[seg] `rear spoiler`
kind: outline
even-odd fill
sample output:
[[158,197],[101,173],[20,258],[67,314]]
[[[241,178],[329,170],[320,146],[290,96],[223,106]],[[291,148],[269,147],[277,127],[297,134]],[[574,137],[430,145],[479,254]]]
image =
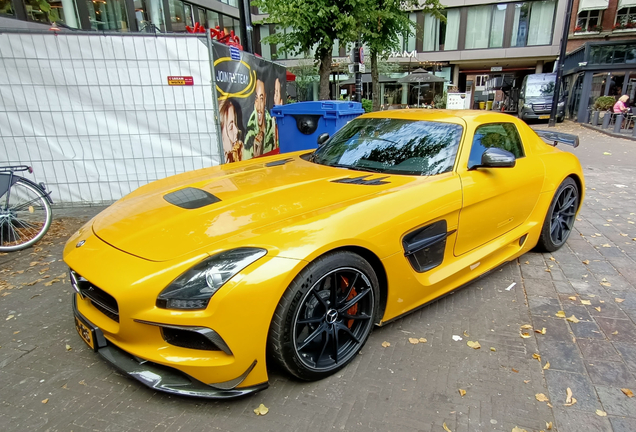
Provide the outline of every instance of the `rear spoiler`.
[[579,146],[579,139],[577,135],[558,132],[553,131],[539,130],[535,130],[536,134],[543,140],[547,143],[551,145],[555,146],[559,143],[569,145],[575,147],[575,148]]

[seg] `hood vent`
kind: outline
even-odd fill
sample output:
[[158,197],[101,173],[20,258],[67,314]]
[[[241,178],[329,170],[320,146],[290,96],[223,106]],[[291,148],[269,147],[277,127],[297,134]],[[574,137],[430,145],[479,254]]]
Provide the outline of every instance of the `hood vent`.
[[188,187],[166,194],[163,198],[169,203],[185,209],[196,209],[221,201],[218,197],[203,190],[196,188]]
[[352,178],[345,178],[331,181],[337,183],[355,184],[364,185],[381,185],[391,183],[387,181],[382,181],[388,177],[388,176],[377,178],[367,179],[372,175],[364,175],[364,176]]
[[289,162],[293,161],[293,158],[286,158],[288,159],[284,159],[270,162],[265,164],[266,167],[271,167],[276,166],[283,165]]

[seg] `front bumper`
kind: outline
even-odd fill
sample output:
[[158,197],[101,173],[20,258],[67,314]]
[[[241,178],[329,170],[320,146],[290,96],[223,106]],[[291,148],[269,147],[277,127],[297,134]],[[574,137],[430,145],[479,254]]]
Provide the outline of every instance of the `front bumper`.
[[[543,111],[535,112],[533,109],[524,107],[522,110],[520,117],[525,120],[538,120],[549,119],[550,115],[550,111]],[[557,109],[557,119],[563,119],[565,115],[565,109],[566,108],[562,107]]]
[[267,382],[261,384],[238,388],[235,388],[241,384],[257,364],[256,359],[252,364],[242,375],[233,380],[222,383],[207,385],[175,369],[138,358],[126,352],[110,342],[104,337],[103,332],[80,313],[77,307],[77,294],[73,294],[72,302],[74,315],[93,331],[94,350],[118,369],[130,377],[155,390],[177,395],[215,399],[226,399],[240,397],[266,389],[269,386]]

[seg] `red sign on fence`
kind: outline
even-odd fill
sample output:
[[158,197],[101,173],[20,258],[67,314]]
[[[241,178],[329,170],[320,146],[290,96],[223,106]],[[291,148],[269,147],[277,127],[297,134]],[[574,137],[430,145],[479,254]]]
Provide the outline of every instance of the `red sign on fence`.
[[167,77],[168,81],[168,84],[172,86],[191,86],[194,84],[193,77],[191,76],[169,76]]

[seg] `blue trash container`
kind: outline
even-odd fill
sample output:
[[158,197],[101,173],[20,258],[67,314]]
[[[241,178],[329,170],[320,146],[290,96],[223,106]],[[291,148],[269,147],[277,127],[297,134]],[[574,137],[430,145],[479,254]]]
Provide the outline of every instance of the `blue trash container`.
[[349,121],[365,112],[361,103],[344,101],[308,101],[276,106],[271,109],[271,115],[277,119],[280,153],[284,153],[317,148],[317,139],[321,134],[326,132],[331,136]]

